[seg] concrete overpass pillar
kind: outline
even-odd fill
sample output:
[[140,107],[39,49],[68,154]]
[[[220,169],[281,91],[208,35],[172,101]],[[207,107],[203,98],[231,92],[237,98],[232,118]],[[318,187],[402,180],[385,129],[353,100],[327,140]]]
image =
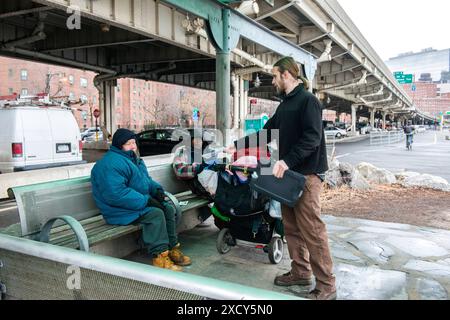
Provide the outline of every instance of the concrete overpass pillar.
[[243,76],[239,77],[239,99],[240,119],[240,128],[243,129],[244,129],[246,113],[244,99],[245,101],[245,94],[244,96],[245,87],[245,83],[242,77]]
[[216,128],[222,133],[225,140],[225,145],[229,145],[231,142],[226,130],[231,128],[230,103],[230,52],[227,50],[218,50],[216,54]]
[[382,129],[385,130],[386,128],[386,118],[387,114],[386,112],[382,112]]
[[374,108],[373,107],[370,111],[370,124],[373,129],[375,126],[375,115],[376,109]]
[[352,122],[351,129],[352,135],[356,135],[356,123],[357,117],[356,113],[358,106],[359,105],[352,105],[351,108],[351,116]]
[[[117,80],[110,80],[99,83],[99,106],[101,114],[100,119],[99,125],[107,130],[109,134],[113,135],[117,129],[115,114],[116,101],[115,92],[115,88],[117,85]],[[105,141],[108,136],[104,136]]]

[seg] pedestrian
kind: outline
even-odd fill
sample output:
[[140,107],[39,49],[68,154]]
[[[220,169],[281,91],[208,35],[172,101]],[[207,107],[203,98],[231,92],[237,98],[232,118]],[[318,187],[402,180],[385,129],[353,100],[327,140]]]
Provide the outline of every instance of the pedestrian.
[[163,187],[152,179],[149,175],[144,161],[137,156],[136,136],[132,131],[122,128],[117,130],[113,137],[110,149],[101,160],[96,163],[91,172],[91,180],[94,199],[104,218],[109,225],[121,225],[140,224],[142,228],[142,241],[152,258],[153,266],[178,271],[182,270],[182,266],[191,265],[191,260],[181,252],[176,231],[176,225],[175,208],[166,201]]
[[[321,210],[320,197],[323,187],[324,175],[328,169],[325,139],[322,117],[322,106],[316,97],[307,90],[308,86],[307,80],[300,75],[300,70],[294,59],[286,56],[275,64],[273,70],[273,84],[280,95],[282,101],[273,117],[268,121],[264,127],[268,135],[267,142],[271,142],[271,130],[279,130],[279,140],[277,144],[279,148],[279,160],[274,164],[273,175],[282,179],[286,170],[293,170],[306,176],[306,184],[303,193],[294,208],[282,205],[282,215],[286,238],[291,259],[291,270],[287,273],[276,277],[274,281],[275,285],[286,287],[297,285],[302,286],[312,286],[312,275],[316,280],[316,285],[306,298],[320,300],[336,300],[335,277],[333,273],[333,264],[328,241],[326,226],[321,218]],[[235,143],[225,150],[229,153],[234,153],[237,147],[256,140],[259,148],[259,136],[255,134]]]
[[406,136],[406,147],[408,150],[412,149],[413,139],[414,132],[414,128],[412,125],[412,121],[408,121],[407,125],[405,125],[403,129]]

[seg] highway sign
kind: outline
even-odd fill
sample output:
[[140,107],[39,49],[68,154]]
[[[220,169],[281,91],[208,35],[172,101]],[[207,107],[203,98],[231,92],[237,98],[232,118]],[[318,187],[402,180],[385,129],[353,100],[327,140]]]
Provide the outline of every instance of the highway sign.
[[393,73],[397,81],[401,84],[409,84],[413,83],[413,78],[414,78],[413,74]]

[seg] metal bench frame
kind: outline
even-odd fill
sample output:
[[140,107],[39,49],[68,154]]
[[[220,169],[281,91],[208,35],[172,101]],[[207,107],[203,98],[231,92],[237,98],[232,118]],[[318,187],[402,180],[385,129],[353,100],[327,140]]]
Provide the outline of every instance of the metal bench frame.
[[[133,233],[141,229],[138,225],[123,226],[110,226],[104,220],[100,219],[101,213],[95,206],[90,189],[90,177],[83,178],[69,179],[12,188],[7,192],[14,196],[17,202],[20,218],[21,233],[16,235],[38,241],[76,248],[88,252],[90,247],[103,241],[110,240]],[[190,219],[183,231],[203,221],[199,217],[198,210],[208,205],[208,201],[192,194],[185,183],[175,179],[170,163],[149,168],[150,175],[166,189],[176,194],[166,191],[166,195],[176,209],[177,225],[181,225],[183,220]],[[97,231],[93,236],[96,240],[90,243],[88,233],[83,224],[88,222],[94,225],[90,229]],[[52,211],[52,203],[59,206],[65,201],[69,203],[62,215],[58,210]],[[85,206],[86,211],[81,212],[76,208],[71,208],[70,201],[79,201],[81,207]],[[184,207],[180,206],[178,199],[188,199],[195,204]],[[52,199],[53,193],[57,195],[56,199]],[[56,239],[50,239],[52,235],[57,236]],[[189,217],[186,213],[192,213]]]

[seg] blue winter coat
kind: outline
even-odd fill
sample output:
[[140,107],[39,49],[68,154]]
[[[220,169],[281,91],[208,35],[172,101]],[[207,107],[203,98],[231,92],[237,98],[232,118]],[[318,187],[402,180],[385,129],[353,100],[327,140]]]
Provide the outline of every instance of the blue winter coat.
[[155,196],[158,188],[163,188],[159,184],[152,180],[143,161],[137,157],[133,151],[125,152],[113,146],[109,150],[104,157],[96,163],[91,172],[91,180],[94,199],[104,218],[108,224],[117,225],[128,225],[152,209],[146,205],[150,196]]

